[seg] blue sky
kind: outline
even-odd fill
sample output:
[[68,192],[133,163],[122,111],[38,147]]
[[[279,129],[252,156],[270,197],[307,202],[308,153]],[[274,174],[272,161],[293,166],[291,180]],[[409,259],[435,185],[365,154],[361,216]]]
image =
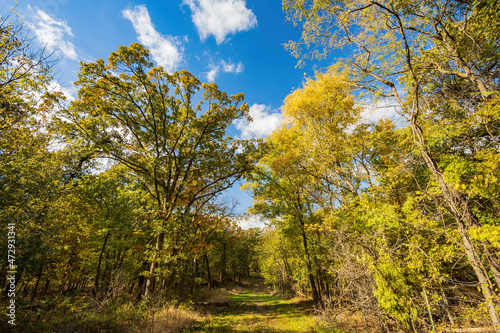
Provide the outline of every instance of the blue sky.
[[[103,0],[20,0],[17,9],[31,28],[39,43],[44,45],[60,59],[56,67],[57,88],[62,90],[70,99],[77,94],[72,85],[76,78],[80,61],[89,62],[101,58],[105,58],[120,45],[128,45],[135,42],[140,42],[150,49],[154,61],[169,71],[186,69],[204,82],[215,81],[221,90],[230,94],[244,92],[254,123],[238,122],[231,127],[230,135],[242,138],[264,137],[277,127],[281,121],[280,108],[285,97],[303,82],[304,75],[312,76],[317,65],[324,66],[328,65],[309,62],[305,68],[296,68],[296,60],[284,48],[283,44],[292,39],[297,40],[301,33],[285,21],[280,0],[165,0],[161,1]],[[242,214],[252,201],[247,194],[236,188],[229,191],[228,196],[237,199],[240,203],[236,210]],[[0,4],[4,13],[13,5],[12,1],[0,0]]]

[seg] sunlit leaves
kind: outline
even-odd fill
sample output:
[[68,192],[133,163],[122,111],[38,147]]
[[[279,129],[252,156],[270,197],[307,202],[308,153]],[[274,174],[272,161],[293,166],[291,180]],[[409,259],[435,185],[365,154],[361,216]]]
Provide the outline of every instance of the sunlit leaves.
[[253,164],[248,155],[255,150],[251,142],[234,140],[225,133],[234,120],[248,115],[248,105],[243,103],[243,93],[230,96],[220,91],[215,83],[203,84],[186,70],[167,74],[161,67],[153,67],[148,50],[138,44],[133,44],[128,47],[120,46],[116,52],[112,52],[107,62],[101,59],[93,63],[83,63],[76,84],[79,88],[79,98],[61,115],[70,122],[59,122],[68,139],[87,149],[92,155],[109,159],[125,166],[155,203],[154,216],[151,220],[151,232],[158,237],[151,272],[163,272],[155,267],[157,258],[164,242],[168,249],[163,260],[171,265],[184,257],[188,241],[200,241],[196,233],[201,225],[194,222],[212,213],[211,206],[220,194],[242,176]]

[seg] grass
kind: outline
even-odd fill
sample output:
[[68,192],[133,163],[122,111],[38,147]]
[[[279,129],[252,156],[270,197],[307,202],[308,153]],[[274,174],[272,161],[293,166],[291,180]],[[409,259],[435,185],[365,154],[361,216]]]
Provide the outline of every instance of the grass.
[[[184,328],[202,319],[200,314],[187,308],[170,305],[166,305],[158,309],[149,307],[143,302],[139,303],[128,301],[124,299],[112,299],[102,302],[98,302],[92,298],[84,296],[57,296],[51,299],[39,300],[30,308],[28,303],[23,304],[21,299],[16,312],[16,326],[7,325],[6,321],[0,321],[0,332],[25,333],[130,333],[138,332],[147,333],[160,333],[178,332]],[[6,318],[5,313],[1,314]]]
[[149,333],[186,332],[212,332],[216,333],[233,332],[318,332],[333,332],[340,333],[341,331],[329,328],[319,322],[317,316],[312,316],[313,306],[311,302],[303,299],[288,299],[272,294],[259,278],[255,277],[245,286],[235,285],[215,290],[199,292],[195,301],[212,303],[229,301],[230,307],[212,306],[192,309],[191,305],[166,305],[158,309],[153,309],[145,302],[129,302],[119,297],[99,302],[92,298],[84,296],[76,296],[70,297],[58,296],[53,299],[37,300],[36,306],[20,306],[16,320],[16,327],[5,327],[0,321],[0,332],[12,332],[33,333],[37,332],[108,333],[122,333],[145,332]]
[[308,301],[297,299],[285,299],[267,292],[262,285],[257,285],[257,287],[235,294],[228,296],[232,306],[217,313],[213,314],[207,319],[186,332],[215,332],[219,333],[228,332],[237,332],[241,333],[250,332],[332,332],[318,322],[316,317],[310,315],[312,308],[312,304]]
[[197,321],[201,320],[200,315],[196,312],[186,309],[181,309],[173,306],[169,306],[162,309],[162,310],[155,314],[155,318],[153,322],[149,323],[147,330],[147,332],[160,333],[174,332],[178,332],[185,327]]
[[33,304],[20,300],[16,313],[16,326],[7,327],[0,323],[0,332],[9,332],[32,333],[45,332],[50,333],[55,332],[59,333],[72,332],[99,333],[103,332],[110,333],[122,333],[133,332],[134,329],[143,325],[142,314],[138,311],[133,303],[118,302],[118,301],[99,304],[91,298],[84,296],[53,296],[55,297],[42,300],[38,300]]

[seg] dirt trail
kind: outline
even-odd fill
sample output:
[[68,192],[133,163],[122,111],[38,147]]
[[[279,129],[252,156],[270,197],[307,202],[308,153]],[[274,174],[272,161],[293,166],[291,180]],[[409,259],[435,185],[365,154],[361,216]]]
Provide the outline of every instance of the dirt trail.
[[210,315],[207,319],[184,332],[215,332],[219,333],[228,332],[323,332],[315,317],[311,316],[312,306],[311,302],[294,299],[286,299],[276,295],[273,295],[260,278],[252,278],[251,283],[242,291],[229,297],[231,306],[217,313]]

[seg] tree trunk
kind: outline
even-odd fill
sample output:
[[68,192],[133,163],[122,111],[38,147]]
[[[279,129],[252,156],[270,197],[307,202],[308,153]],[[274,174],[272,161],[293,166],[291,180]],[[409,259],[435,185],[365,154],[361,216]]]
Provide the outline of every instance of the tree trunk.
[[226,245],[224,242],[223,247],[223,255],[221,264],[220,277],[219,279],[222,284],[225,280],[226,270]]
[[[124,260],[125,254],[123,251],[119,250],[121,251],[117,251],[117,255],[115,259],[115,263],[113,266],[113,270],[117,271],[121,269],[122,265]],[[122,253],[122,251],[123,252],[123,256]]]
[[302,236],[304,249],[305,253],[306,264],[308,272],[309,280],[312,290],[312,294],[314,303],[319,303],[320,299],[316,286],[315,280],[313,275],[311,262],[308,250],[308,246],[307,239],[305,231],[304,224],[302,220],[299,221],[299,222],[301,229]]
[[209,290],[211,290],[212,286],[211,279],[210,268],[208,256],[205,252],[204,254],[204,257],[206,262],[207,268],[207,274]]
[[194,277],[198,277],[199,276],[198,263],[198,259],[195,255],[195,258],[193,260],[193,273]]
[[98,262],[96,274],[94,281],[94,286],[92,291],[92,295],[95,297],[99,291],[99,279],[101,266],[103,254],[104,253],[107,242],[110,235],[110,234],[109,230],[105,237],[103,244],[98,260]]
[[47,276],[46,279],[45,285],[41,295],[43,298],[46,294],[49,288],[50,280],[49,276]]
[[39,284],[41,278],[44,265],[42,264],[41,263],[39,270],[36,283],[34,288],[30,302],[34,302],[33,301],[35,298],[36,294]]
[[440,289],[441,295],[445,304],[444,309],[447,315],[451,325],[454,326],[455,324],[454,318],[449,309],[450,305],[449,304],[448,299],[442,287]]
[[160,232],[157,237],[155,252],[150,266],[150,270],[146,281],[145,296],[148,297],[152,297],[154,293],[155,289],[155,284],[156,278],[155,271],[158,266],[157,260],[159,259],[160,251],[161,251],[163,247],[164,237],[165,236],[164,232]]

